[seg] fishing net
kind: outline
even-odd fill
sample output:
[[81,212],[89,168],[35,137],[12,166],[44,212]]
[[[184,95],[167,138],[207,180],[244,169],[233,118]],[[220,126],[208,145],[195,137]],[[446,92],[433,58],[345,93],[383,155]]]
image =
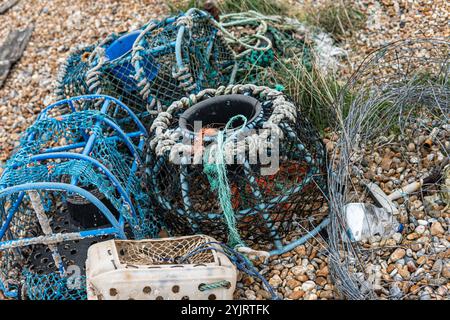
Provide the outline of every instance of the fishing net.
[[299,59],[304,66],[306,70],[311,71],[313,60],[312,48],[313,42],[307,38],[305,30],[298,21],[275,16],[265,16],[259,13],[252,11],[221,16],[220,25],[228,31],[230,36],[226,38],[235,52],[238,58],[238,70],[236,76],[236,82],[241,83],[253,83],[259,85],[271,86],[280,85],[281,80],[279,74],[281,72],[285,72],[287,67],[292,59]]
[[144,121],[148,115],[142,114],[145,103],[141,98],[138,91],[137,84],[133,77],[134,71],[131,61],[131,57],[132,45],[142,29],[135,31],[109,35],[94,45],[90,45],[73,51],[62,66],[59,73],[56,86],[55,93],[58,99],[63,99],[81,95],[92,94],[105,94],[116,98],[122,101],[136,112]]
[[235,65],[234,54],[224,40],[222,35],[216,26],[214,19],[208,14],[197,9],[190,9],[184,14],[174,18],[170,18],[161,23],[149,24],[136,40],[133,50],[133,61],[141,94],[148,104],[147,109],[151,112],[165,108],[173,102],[191,93],[196,93],[205,88],[217,87],[221,85],[226,85],[233,82],[232,74]]
[[62,98],[85,94],[105,94],[121,100],[133,110],[143,122],[151,121],[151,114],[160,111],[174,101],[190,93],[195,93],[204,88],[214,87],[232,82],[232,72],[235,64],[233,52],[227,45],[208,14],[196,9],[192,9],[185,13],[159,21],[153,20],[138,30],[126,33],[112,34],[95,45],[78,50],[69,56],[59,75],[56,93]]
[[73,50],[69,55],[65,62],[61,66],[57,78],[55,90],[56,100],[61,100],[72,97],[81,95],[85,95],[89,93],[89,87],[86,81],[86,73],[89,69],[89,58],[95,48],[95,45],[87,45],[89,46],[80,47]]
[[[160,227],[153,212],[147,190],[136,171],[139,164],[146,131],[133,113],[118,101],[110,97],[76,97],[45,108],[34,124],[25,131],[20,141],[20,145],[7,163],[0,181],[0,216],[2,223],[0,238],[1,279],[7,291],[15,291],[20,280],[20,273],[17,268],[26,265],[30,271],[40,275],[62,270],[69,265],[83,266],[89,244],[111,236],[141,238],[157,236]],[[102,102],[100,110],[76,111],[95,104]],[[118,116],[117,120],[107,114]]]
[[25,278],[24,285],[22,289],[22,299],[37,300],[87,300],[86,285],[86,276],[74,277],[62,277],[57,273],[52,273],[43,275],[39,275],[26,270],[25,269],[23,274]]
[[[328,230],[330,249],[329,267],[336,287],[345,298],[353,299],[448,299],[449,262],[448,257],[448,221],[449,207],[445,200],[448,190],[446,179],[450,148],[450,87],[448,82],[449,42],[437,40],[405,40],[387,45],[368,56],[348,83],[342,94],[338,107],[343,126],[338,128],[340,136],[329,163],[330,223]],[[372,204],[403,225],[404,230],[384,226],[384,232],[373,232],[378,226],[369,226],[369,233],[358,241],[354,239],[346,206],[350,203]],[[350,106],[344,104],[348,97],[352,97]],[[375,219],[373,223],[379,224],[384,221]]]
[[267,16],[255,11],[226,14],[220,16],[219,27],[223,33],[225,39],[235,53],[238,66],[235,81],[242,84],[251,83],[283,89],[282,85],[288,79],[294,77],[300,79],[303,73],[313,71],[314,67],[324,74],[337,71],[346,55],[345,51],[334,45],[332,38],[328,35],[304,24],[295,19],[281,16]]
[[255,247],[284,249],[291,232],[300,230],[304,235],[316,227],[324,218],[322,192],[326,191],[324,171],[325,161],[324,150],[318,134],[312,126],[280,92],[264,87],[249,85],[238,85],[206,90],[173,103],[166,112],[159,115],[151,127],[152,132],[147,145],[146,172],[149,185],[170,232],[182,235],[186,234],[203,233],[228,242],[233,246],[245,245]]

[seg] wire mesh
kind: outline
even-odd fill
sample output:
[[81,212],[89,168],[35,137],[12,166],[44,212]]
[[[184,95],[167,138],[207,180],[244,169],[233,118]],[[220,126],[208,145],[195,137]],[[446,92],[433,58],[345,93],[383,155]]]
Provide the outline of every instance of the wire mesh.
[[[351,299],[436,299],[449,297],[445,285],[448,281],[445,270],[448,266],[448,259],[444,256],[449,242],[444,238],[448,233],[448,206],[443,202],[442,193],[445,189],[443,173],[449,158],[450,146],[449,105],[450,91],[448,80],[449,42],[438,40],[419,40],[398,41],[380,49],[368,56],[348,83],[337,106],[342,125],[336,129],[341,134],[329,163],[330,223],[328,230],[330,249],[330,272],[339,291],[344,297]],[[376,234],[357,242],[350,239],[344,206],[352,202],[358,202],[379,204],[364,186],[373,182],[391,199],[394,217],[405,226],[405,232],[386,235]],[[431,230],[438,224],[443,228],[443,235]],[[346,104],[350,96],[350,107]]]

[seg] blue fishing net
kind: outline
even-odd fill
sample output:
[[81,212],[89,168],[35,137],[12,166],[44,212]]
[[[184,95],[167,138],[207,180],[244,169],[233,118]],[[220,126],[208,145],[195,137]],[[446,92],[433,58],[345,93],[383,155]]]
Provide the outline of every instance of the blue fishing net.
[[37,274],[25,269],[23,273],[24,279],[25,279],[21,294],[23,299],[36,300],[87,300],[86,285],[86,276],[73,276],[63,277],[57,273],[42,274],[42,275]]
[[[39,236],[57,237],[58,243],[73,242],[73,238],[66,238],[68,234],[86,230],[78,225],[73,230],[57,221],[61,216],[67,213],[69,206],[89,205],[85,198],[70,191],[55,190],[55,185],[66,185],[73,184],[96,196],[116,217],[119,222],[122,218],[125,223],[123,232],[129,237],[139,239],[158,236],[160,226],[151,207],[151,200],[144,184],[136,172],[141,151],[138,145],[142,137],[135,135],[126,139],[120,136],[110,123],[117,123],[113,119],[100,111],[84,110],[53,117],[41,117],[23,133],[19,146],[5,166],[5,170],[0,180],[0,224],[6,228],[0,243],[0,281],[6,292],[16,292],[22,277],[20,270],[32,260],[39,265],[45,261],[45,278],[34,276],[27,280],[32,296],[38,297],[38,288],[34,289],[31,285],[40,281],[45,284],[55,280],[55,286],[60,286],[65,280],[58,280],[48,271],[57,269],[56,261],[50,261],[52,256],[48,246],[40,244]],[[33,209],[29,193],[20,191],[6,193],[11,189],[32,184],[29,190],[39,183],[48,185],[48,188],[36,190],[52,230],[51,234],[47,234]],[[93,232],[85,236],[79,234],[80,239],[103,235],[98,229],[96,224],[86,229]],[[15,241],[27,238],[32,239],[27,243],[19,243],[14,249],[9,241]],[[122,128],[133,127],[125,118],[121,118]],[[55,288],[52,294],[48,293],[48,297],[57,297],[61,290]],[[90,151],[84,154],[81,150],[93,141]],[[37,254],[50,254],[49,258],[38,259]],[[74,264],[69,258],[65,262],[63,256],[63,262]],[[86,258],[73,254],[81,261]],[[42,252],[35,253],[38,246]],[[95,135],[95,141],[89,138]],[[63,249],[58,245],[58,251]],[[75,155],[85,156],[80,158]]]

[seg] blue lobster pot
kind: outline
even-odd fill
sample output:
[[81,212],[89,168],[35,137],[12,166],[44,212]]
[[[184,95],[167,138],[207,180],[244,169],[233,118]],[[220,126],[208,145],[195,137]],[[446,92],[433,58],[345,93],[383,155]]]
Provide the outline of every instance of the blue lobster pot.
[[[137,83],[133,76],[135,71],[130,59],[126,59],[126,55],[131,55],[133,44],[142,32],[141,30],[136,30],[120,37],[110,44],[105,51],[105,56],[108,62],[115,64],[111,71],[114,77],[118,79],[122,83],[123,87],[126,91],[137,91]],[[147,67],[144,71],[147,78],[152,80],[158,75],[158,64],[153,63],[153,59],[149,54],[144,58],[148,60]]]

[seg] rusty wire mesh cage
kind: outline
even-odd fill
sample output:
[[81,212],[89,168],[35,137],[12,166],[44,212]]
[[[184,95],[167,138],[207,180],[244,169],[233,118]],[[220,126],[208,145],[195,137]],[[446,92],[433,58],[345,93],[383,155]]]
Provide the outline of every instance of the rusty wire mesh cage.
[[[156,199],[158,209],[164,216],[170,232],[177,234],[204,233],[235,245],[242,240],[247,245],[257,248],[274,249],[273,253],[280,253],[287,249],[291,232],[296,230],[302,235],[317,232],[324,217],[325,201],[322,192],[326,192],[325,161],[324,148],[317,132],[288,99],[279,92],[268,88],[249,85],[239,85],[206,90],[176,102],[166,111],[157,117],[151,128],[152,132],[147,144],[146,175],[153,195]],[[229,185],[223,189],[215,183],[221,178],[217,176],[217,155],[222,149],[226,156],[226,179]],[[226,131],[226,136],[219,147],[219,136]],[[228,203],[224,203],[224,193],[228,194]]]
[[[446,179],[450,149],[450,127],[449,42],[442,40],[406,40],[390,44],[370,54],[355,73],[343,91],[338,107],[343,126],[337,127],[340,137],[329,163],[330,223],[329,227],[330,259],[330,271],[339,292],[347,299],[444,299],[450,297],[447,288],[449,276],[448,241],[449,206],[445,199],[449,195]],[[369,232],[359,242],[352,238],[352,232],[346,209],[349,203],[373,204],[403,226],[404,231],[386,226],[378,233],[375,225],[369,226]],[[350,97],[350,107],[344,102]]]

